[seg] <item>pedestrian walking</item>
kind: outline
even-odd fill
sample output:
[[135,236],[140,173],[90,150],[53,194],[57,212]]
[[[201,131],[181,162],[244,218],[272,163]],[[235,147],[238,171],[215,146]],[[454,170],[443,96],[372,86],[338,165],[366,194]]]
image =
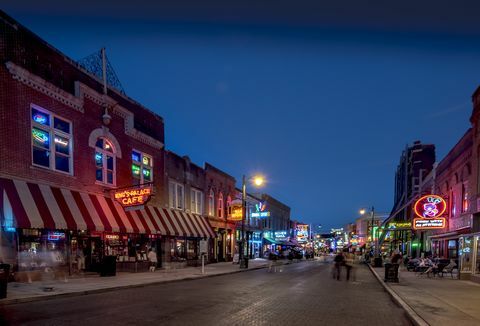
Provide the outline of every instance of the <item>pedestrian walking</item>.
[[340,280],[341,273],[341,269],[345,262],[345,258],[341,251],[335,256],[334,261],[333,278],[339,280]]
[[275,253],[271,252],[270,252],[268,257],[269,261],[268,269],[267,272],[271,272],[273,270],[274,273],[276,271],[276,267],[277,255]]
[[346,253],[345,257],[346,277],[346,281],[349,281],[351,276],[352,276],[354,282],[356,280],[355,273],[355,266],[354,268],[355,261],[355,257],[354,253]]
[[155,251],[154,252],[152,248],[150,248],[148,254],[148,259],[150,262],[150,272],[155,272],[157,264],[157,255]]

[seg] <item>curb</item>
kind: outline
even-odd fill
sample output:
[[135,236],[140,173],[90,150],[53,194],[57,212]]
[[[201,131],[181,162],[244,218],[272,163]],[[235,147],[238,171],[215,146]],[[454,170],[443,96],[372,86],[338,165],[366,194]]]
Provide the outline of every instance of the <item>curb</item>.
[[383,287],[388,294],[390,295],[392,300],[403,309],[412,323],[416,326],[429,326],[430,324],[426,321],[419,315],[387,284],[369,264],[367,264],[369,268],[372,273]]
[[206,274],[204,275],[200,274],[197,276],[189,276],[184,278],[178,279],[164,280],[154,281],[145,283],[128,285],[117,286],[99,289],[54,294],[43,296],[28,297],[24,298],[12,299],[0,299],[0,307],[8,305],[32,302],[38,301],[51,300],[59,298],[66,298],[79,296],[93,294],[97,294],[102,293],[111,292],[122,289],[138,288],[147,286],[151,285],[155,285],[202,279],[207,278],[239,273],[263,269],[268,267],[268,265],[263,265],[265,266],[260,266],[244,269],[235,270],[223,273],[213,274]]

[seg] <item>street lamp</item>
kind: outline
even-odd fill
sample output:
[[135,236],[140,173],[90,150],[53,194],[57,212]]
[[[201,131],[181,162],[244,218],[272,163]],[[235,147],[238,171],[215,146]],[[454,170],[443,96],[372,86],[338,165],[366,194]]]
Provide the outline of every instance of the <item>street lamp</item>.
[[[371,209],[370,214],[371,212],[371,247],[373,248],[375,257],[377,256],[376,251],[377,253],[377,246],[375,245],[374,244],[375,239],[374,234],[374,206],[372,206]],[[366,213],[366,209],[362,209],[358,212],[362,215],[363,215]]]
[[[247,263],[244,256],[245,236],[245,223],[247,211],[246,206],[246,177],[247,176],[243,175],[242,180],[242,222],[241,237],[242,237],[240,245],[240,253],[239,257],[240,263],[240,268],[248,268]],[[252,179],[254,184],[258,187],[263,185],[264,183],[264,178],[261,176],[255,176],[250,179]]]

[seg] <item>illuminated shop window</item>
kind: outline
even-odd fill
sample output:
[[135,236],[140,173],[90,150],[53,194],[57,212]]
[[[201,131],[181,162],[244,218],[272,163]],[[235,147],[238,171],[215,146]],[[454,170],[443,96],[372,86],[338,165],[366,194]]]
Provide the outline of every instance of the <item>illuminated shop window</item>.
[[96,181],[109,185],[116,185],[116,153],[115,149],[112,144],[108,139],[104,138],[98,138],[96,142],[95,149]]
[[72,142],[71,123],[35,105],[31,105],[32,139],[32,161],[35,166],[39,166],[53,170],[72,174]]
[[153,178],[153,161],[151,156],[135,150],[132,150],[132,176],[134,184],[140,184],[152,182]]
[[200,190],[192,189],[191,190],[191,209],[192,213],[201,214],[203,213],[203,194]]

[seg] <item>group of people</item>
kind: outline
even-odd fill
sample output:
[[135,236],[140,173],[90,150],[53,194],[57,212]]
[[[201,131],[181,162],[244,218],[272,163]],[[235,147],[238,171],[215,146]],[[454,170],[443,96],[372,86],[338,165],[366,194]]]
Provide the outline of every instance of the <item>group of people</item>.
[[[421,274],[426,274],[435,273],[439,268],[439,259],[433,259],[430,257],[419,257],[421,258],[406,259],[406,265],[409,265],[413,267],[415,271],[420,271]],[[450,258],[450,262],[444,267],[445,270],[449,270],[457,267],[456,261]]]
[[354,269],[355,257],[353,253],[347,252],[339,252],[334,258],[334,263],[332,273],[333,278],[339,280],[341,279],[342,270],[345,269],[346,271],[346,281],[350,281],[350,276],[353,275],[353,279],[355,282],[355,273]]

